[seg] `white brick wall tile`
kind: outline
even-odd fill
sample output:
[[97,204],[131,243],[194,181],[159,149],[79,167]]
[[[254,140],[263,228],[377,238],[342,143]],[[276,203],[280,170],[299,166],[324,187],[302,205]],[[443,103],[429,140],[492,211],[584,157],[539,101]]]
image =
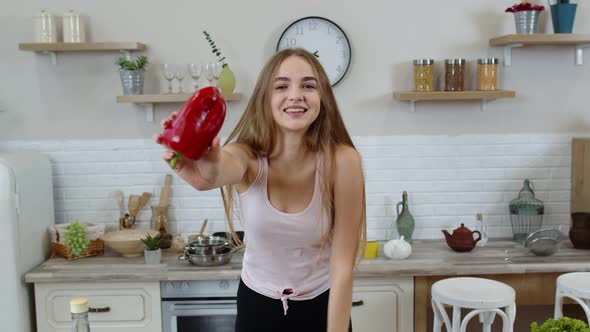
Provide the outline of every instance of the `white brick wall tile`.
[[568,191],[554,191],[550,193],[550,200],[554,202],[570,202],[571,197],[571,193]]
[[[508,203],[517,196],[525,178],[532,180],[536,196],[545,202],[546,208],[543,224],[563,227],[567,231],[570,221],[569,212],[571,179],[571,135],[525,134],[521,135],[393,136],[366,136],[353,138],[363,159],[367,198],[367,225],[370,239],[386,239],[398,235],[394,225],[397,214],[395,206],[401,199],[401,191],[408,190],[410,209],[416,223],[414,238],[442,238],[441,229],[453,230],[462,222],[471,228],[480,226],[475,219],[476,212],[482,212],[490,226],[490,235],[505,237],[512,235]],[[53,174],[56,222],[62,223],[76,219],[104,223],[116,229],[119,212],[112,196],[113,191],[122,190],[126,197],[146,191],[153,194],[151,204],[157,204],[165,173],[173,174],[169,214],[171,232],[197,233],[204,218],[210,219],[207,231],[223,231],[227,229],[221,198],[218,190],[199,192],[180,179],[161,158],[163,147],[154,143],[152,139],[121,139],[117,140],[61,140],[0,142],[0,152],[40,151],[48,154],[53,164]],[[138,216],[138,227],[149,228],[150,208],[145,207]]]

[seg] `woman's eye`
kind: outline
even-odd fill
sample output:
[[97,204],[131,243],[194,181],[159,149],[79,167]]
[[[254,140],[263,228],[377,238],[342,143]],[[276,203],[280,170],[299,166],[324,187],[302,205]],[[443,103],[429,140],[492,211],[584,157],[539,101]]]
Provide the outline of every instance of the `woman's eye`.
[[306,89],[314,89],[317,88],[313,85],[309,84],[305,84],[304,87]]
[[286,88],[286,86],[282,85],[278,85],[280,86],[276,86],[275,89],[277,90],[281,90]]

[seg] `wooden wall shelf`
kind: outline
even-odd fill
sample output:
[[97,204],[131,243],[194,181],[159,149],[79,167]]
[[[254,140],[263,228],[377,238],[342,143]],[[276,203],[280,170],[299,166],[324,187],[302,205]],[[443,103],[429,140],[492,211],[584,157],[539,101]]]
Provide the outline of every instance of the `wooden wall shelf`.
[[[116,103],[132,103],[145,106],[146,116],[146,121],[153,122],[153,108],[154,104],[173,103],[185,103],[194,93],[174,93],[170,94],[149,94],[116,96]],[[238,101],[241,100],[242,94],[238,93],[221,93],[226,102]]]
[[515,91],[505,90],[497,90],[493,91],[443,91],[421,92],[415,92],[411,91],[399,92],[394,93],[395,98],[401,101],[410,101],[410,112],[415,112],[415,102],[420,101],[450,101],[473,100],[481,100],[481,109],[484,110],[488,100],[503,98],[511,98],[515,97]]
[[41,52],[50,54],[52,58],[52,64],[56,64],[56,57],[57,52],[92,52],[121,51],[129,60],[131,57],[131,52],[136,51],[144,51],[147,45],[137,42],[92,42],[90,43],[20,43],[18,47],[22,51],[26,51]]
[[511,66],[511,50],[516,47],[535,46],[575,46],[575,65],[583,65],[583,49],[590,46],[590,34],[533,34],[529,35],[521,34],[512,34],[489,39],[489,46],[504,46],[504,66]]

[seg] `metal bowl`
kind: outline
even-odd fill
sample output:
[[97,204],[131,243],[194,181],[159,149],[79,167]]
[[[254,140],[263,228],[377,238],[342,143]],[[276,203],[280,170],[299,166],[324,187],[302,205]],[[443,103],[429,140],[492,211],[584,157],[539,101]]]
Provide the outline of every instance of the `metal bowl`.
[[209,255],[222,254],[226,252],[229,247],[229,243],[226,238],[213,236],[199,238],[189,241],[185,248],[185,252],[189,254],[198,255]]

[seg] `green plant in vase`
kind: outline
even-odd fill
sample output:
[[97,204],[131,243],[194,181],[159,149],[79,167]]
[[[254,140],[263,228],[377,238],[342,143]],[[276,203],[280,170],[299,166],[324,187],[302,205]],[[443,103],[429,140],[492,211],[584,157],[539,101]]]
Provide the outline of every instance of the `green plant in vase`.
[[150,265],[159,264],[161,260],[161,252],[160,245],[161,241],[160,232],[153,237],[151,235],[147,234],[145,238],[141,238],[141,242],[142,241],[146,247],[144,254],[145,263]]
[[221,55],[221,50],[215,43],[211,35],[206,31],[202,31],[211,48],[213,54],[217,57],[217,61],[222,64],[222,69],[219,75],[218,83],[218,87],[222,92],[227,93],[233,93],[236,83],[234,74],[225,60],[227,58]]
[[147,250],[158,250],[161,242],[160,234],[158,233],[153,238],[150,234],[146,235],[146,238],[141,238],[141,240],[144,244],[145,245]]
[[119,71],[124,95],[132,95],[143,94],[144,80],[144,73],[149,63],[147,56],[140,56],[133,60],[121,56],[117,58],[116,63],[119,67]]

